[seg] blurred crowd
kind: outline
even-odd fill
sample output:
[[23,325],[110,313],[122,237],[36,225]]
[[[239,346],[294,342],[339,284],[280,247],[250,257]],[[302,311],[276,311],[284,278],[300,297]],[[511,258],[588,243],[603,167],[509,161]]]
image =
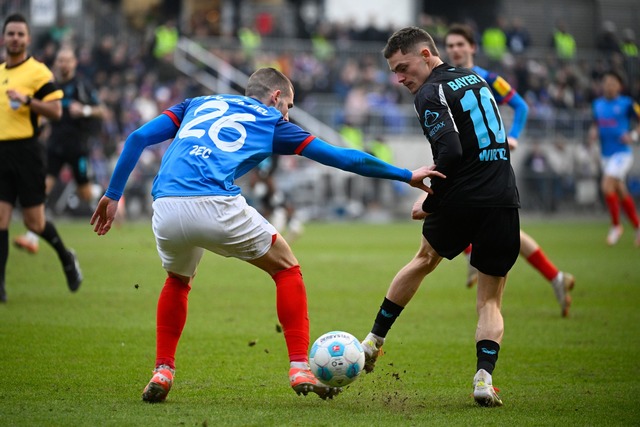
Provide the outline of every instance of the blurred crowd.
[[[129,133],[158,114],[165,108],[186,98],[206,93],[204,89],[175,69],[171,58],[181,34],[192,38],[235,67],[249,74],[258,67],[273,66],[289,75],[296,87],[296,102],[314,114],[324,108],[330,115],[316,115],[342,132],[348,145],[371,151],[370,144],[380,138],[381,133],[391,134],[406,132],[411,107],[410,94],[396,83],[379,52],[392,30],[378,28],[374,24],[358,29],[348,23],[319,23],[302,34],[306,39],[283,41],[274,22],[267,17],[258,15],[253,25],[241,27],[229,34],[214,34],[204,21],[196,20],[187,31],[181,31],[174,19],[148,23],[144,29],[126,34],[105,34],[94,43],[83,42],[64,22],[54,26],[34,44],[33,56],[52,67],[57,50],[65,44],[76,49],[79,61],[77,73],[93,83],[108,113],[94,139],[93,168],[97,183],[104,187],[108,184],[112,163]],[[582,55],[565,23],[558,20],[545,50],[531,47],[531,38],[521,18],[505,19],[499,16],[494,25],[481,30],[473,21],[465,22],[476,29],[479,50],[476,63],[501,73],[523,96],[530,106],[530,119],[527,131],[535,135],[537,124],[552,121],[561,129],[565,120],[567,129],[574,128],[576,113],[588,118],[591,101],[600,94],[599,78],[606,69],[614,69],[626,79],[629,95],[640,100],[640,78],[638,49],[633,29],[618,29],[613,22],[604,22],[597,41],[598,55]],[[164,146],[147,151],[131,183],[129,192],[148,194],[148,177],[153,175]],[[443,18],[422,15],[417,23],[432,34],[444,54],[443,38],[450,23]]]

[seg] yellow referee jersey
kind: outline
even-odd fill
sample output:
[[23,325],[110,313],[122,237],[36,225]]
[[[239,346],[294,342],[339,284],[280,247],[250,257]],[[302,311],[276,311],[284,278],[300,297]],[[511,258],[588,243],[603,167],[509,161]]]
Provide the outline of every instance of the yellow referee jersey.
[[0,64],[0,141],[26,139],[36,136],[38,125],[38,115],[33,113],[28,105],[20,105],[17,109],[13,109],[10,104],[10,100],[6,93],[7,89],[14,89],[22,94],[44,101],[59,100],[63,99],[63,92],[55,85],[52,72],[42,63],[29,56],[27,60],[16,66],[7,69],[6,63]]

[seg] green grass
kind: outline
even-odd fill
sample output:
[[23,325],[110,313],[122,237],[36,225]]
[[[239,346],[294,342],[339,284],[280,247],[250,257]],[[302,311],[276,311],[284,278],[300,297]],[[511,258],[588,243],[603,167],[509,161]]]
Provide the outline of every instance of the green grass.
[[[441,264],[424,284],[391,331],[376,373],[364,375],[332,401],[297,396],[288,388],[286,351],[282,334],[276,333],[275,291],[270,277],[247,264],[206,253],[191,293],[189,317],[177,354],[178,370],[175,384],[166,404],[143,404],[139,397],[153,367],[155,347],[155,304],[164,279],[149,223],[127,224],[103,237],[94,236],[87,222],[58,224],[61,234],[78,253],[86,279],[78,294],[69,294],[53,251],[43,243],[37,257],[11,249],[7,273],[8,304],[0,306],[0,426],[152,425],[175,426],[226,425],[508,425],[638,425],[640,410],[635,400],[640,393],[640,310],[640,249],[634,249],[629,230],[616,248],[605,247],[606,221],[529,221],[523,221],[523,228],[536,238],[559,268],[575,273],[577,280],[571,317],[563,320],[549,284],[521,258],[509,277],[503,305],[506,331],[494,379],[506,406],[493,409],[475,407],[470,394],[475,365],[475,293],[463,286],[466,272],[463,257]],[[292,244],[302,267],[308,291],[312,341],[326,331],[342,328],[362,338],[368,331],[391,278],[418,250],[420,223],[379,225],[341,224],[309,224],[302,239]],[[13,237],[24,230],[19,223],[10,229]]]

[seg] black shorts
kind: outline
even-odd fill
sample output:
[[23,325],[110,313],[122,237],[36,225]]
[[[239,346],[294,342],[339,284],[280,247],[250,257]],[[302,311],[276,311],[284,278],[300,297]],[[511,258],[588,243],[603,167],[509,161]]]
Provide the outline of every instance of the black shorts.
[[426,218],[423,225],[423,235],[439,255],[448,259],[452,259],[463,251],[469,244],[473,245],[471,256],[471,264],[484,274],[501,277],[506,275],[517,259],[520,250],[519,215],[517,208],[443,207]]
[[44,147],[36,140],[21,140],[17,141],[0,141],[0,200],[7,202],[15,206],[18,199],[22,207],[27,208],[42,204],[46,201],[45,186],[45,176]]
[[58,177],[61,170],[64,165],[67,164],[71,167],[75,181],[79,186],[86,184],[90,181],[88,172],[89,160],[88,153],[84,151],[80,152],[67,152],[59,150],[54,150],[50,148],[47,152],[47,175]]

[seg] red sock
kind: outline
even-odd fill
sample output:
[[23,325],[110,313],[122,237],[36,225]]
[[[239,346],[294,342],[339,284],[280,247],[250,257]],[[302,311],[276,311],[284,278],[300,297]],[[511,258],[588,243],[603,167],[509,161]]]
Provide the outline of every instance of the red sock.
[[635,228],[637,229],[640,225],[638,217],[637,212],[633,199],[630,194],[626,194],[628,195],[622,200],[622,205],[623,209]]
[[288,269],[276,273],[273,277],[276,284],[276,300],[278,318],[283,328],[284,336],[288,350],[289,358],[291,362],[308,362],[309,332],[309,324],[306,291],[301,272],[300,267],[297,265]]
[[527,261],[545,277],[549,281],[555,278],[559,271],[555,266],[546,256],[542,250],[539,248],[527,258]]
[[188,302],[188,294],[191,288],[190,285],[184,283],[178,279],[173,277],[168,277],[161,292],[157,307],[156,354],[156,367],[164,364],[175,370],[175,355],[178,343],[186,321]]
[[619,199],[617,193],[610,193],[605,195],[605,201],[608,207],[613,225],[615,226],[619,225]]
[[470,243],[464,250],[465,255],[469,255],[472,251],[472,246]]

